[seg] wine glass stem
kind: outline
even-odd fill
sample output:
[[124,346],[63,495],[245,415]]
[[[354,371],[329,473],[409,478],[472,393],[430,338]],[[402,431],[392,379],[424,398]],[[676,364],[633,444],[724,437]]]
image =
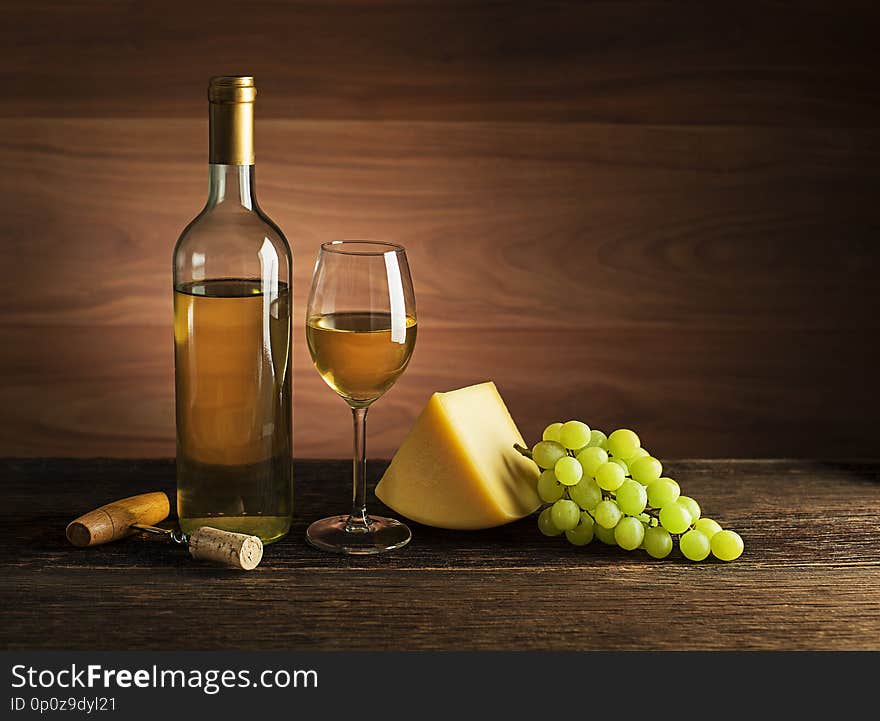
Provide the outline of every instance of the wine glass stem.
[[366,511],[366,419],[368,407],[352,408],[354,437],[353,470],[353,508],[346,524],[346,530],[352,532],[366,532],[370,530],[368,518]]

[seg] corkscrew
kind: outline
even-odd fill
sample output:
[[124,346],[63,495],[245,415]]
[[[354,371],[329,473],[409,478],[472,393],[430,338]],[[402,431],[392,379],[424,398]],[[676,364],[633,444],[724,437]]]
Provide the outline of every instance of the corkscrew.
[[137,532],[163,536],[174,544],[187,546],[192,558],[221,564],[244,570],[252,570],[261,562],[264,546],[258,537],[223,530],[206,526],[200,527],[188,535],[180,530],[162,528],[155,525],[166,519],[170,512],[170,501],[164,492],[150,492],[115,501],[88,512],[71,522],[66,529],[66,537],[74,546],[85,547],[99,545],[127,537]]

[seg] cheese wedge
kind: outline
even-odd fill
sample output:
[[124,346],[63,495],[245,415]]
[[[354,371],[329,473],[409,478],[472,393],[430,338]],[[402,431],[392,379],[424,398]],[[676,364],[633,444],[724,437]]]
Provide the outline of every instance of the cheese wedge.
[[400,515],[422,524],[449,529],[479,529],[497,526],[519,519],[535,511],[541,505],[535,489],[539,472],[536,465],[513,448],[515,443],[525,444],[494,383],[487,382],[449,392],[433,394],[376,488],[376,496]]

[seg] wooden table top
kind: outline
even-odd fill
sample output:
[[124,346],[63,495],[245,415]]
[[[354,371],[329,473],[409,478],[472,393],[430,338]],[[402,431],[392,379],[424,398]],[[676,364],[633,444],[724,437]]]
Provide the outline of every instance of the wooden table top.
[[[677,553],[659,562],[640,552],[629,553],[594,542],[583,549],[538,534],[534,518],[484,532],[444,531],[411,524],[415,538],[407,548],[375,558],[342,558],[315,551],[304,540],[305,527],[316,518],[348,510],[350,461],[298,461],[295,465],[295,523],[289,536],[266,548],[263,564],[248,574],[193,563],[185,550],[152,538],[136,537],[102,547],[81,550],[66,544],[64,525],[84,511],[117,498],[151,490],[174,491],[174,466],[171,460],[0,459],[0,475],[7,498],[0,526],[7,556],[0,598],[4,614],[0,643],[4,649],[90,649],[388,650],[789,649],[880,649],[880,462],[833,462],[770,460],[670,461],[668,470],[709,515],[742,534],[747,547],[736,563],[689,563]],[[373,482],[386,464],[370,463]],[[387,512],[370,493],[371,511]]]

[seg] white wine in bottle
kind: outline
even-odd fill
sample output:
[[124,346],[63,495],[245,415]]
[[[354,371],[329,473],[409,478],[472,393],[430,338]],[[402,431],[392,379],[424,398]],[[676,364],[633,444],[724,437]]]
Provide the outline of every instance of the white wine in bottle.
[[177,444],[177,510],[182,531],[189,533],[203,525],[259,536],[267,544],[287,534],[292,516],[291,295],[292,261],[289,245],[278,227],[263,213],[256,201],[254,179],[253,112],[256,90],[252,76],[213,77],[209,86],[210,129],[209,188],[207,205],[182,233],[174,249],[174,326]]

